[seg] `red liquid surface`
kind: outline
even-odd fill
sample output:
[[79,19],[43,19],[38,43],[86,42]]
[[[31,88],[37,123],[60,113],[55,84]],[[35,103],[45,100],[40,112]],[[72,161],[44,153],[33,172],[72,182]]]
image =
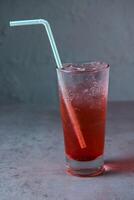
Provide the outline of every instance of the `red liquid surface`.
[[73,126],[72,122],[70,118],[68,109],[67,108],[65,100],[61,91],[60,92],[61,111],[63,126],[64,134],[65,150],[66,154],[69,159],[73,159],[79,161],[90,161],[95,159],[103,154],[104,148],[105,125],[106,111],[106,99],[107,93],[103,94],[102,92],[95,94],[93,92],[91,96],[91,90],[88,91],[88,89],[91,89],[90,84],[87,83],[83,84],[79,84],[75,87],[71,86],[66,88],[67,89],[66,93],[71,91],[71,97],[69,100],[71,105],[74,110],[76,116],[79,123],[80,127],[82,133],[86,144],[86,148],[81,148]]

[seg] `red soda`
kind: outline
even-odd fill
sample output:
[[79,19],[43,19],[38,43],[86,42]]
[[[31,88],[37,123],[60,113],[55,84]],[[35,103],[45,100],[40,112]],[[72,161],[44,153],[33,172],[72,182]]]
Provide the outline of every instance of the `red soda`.
[[[65,150],[67,158],[79,161],[90,161],[95,159],[103,154],[104,148],[105,127],[106,115],[107,93],[107,78],[105,70],[102,70],[95,67],[94,68],[88,68],[86,65],[79,69],[78,66],[73,67],[69,65],[63,68],[64,73],[63,78],[65,82],[66,88],[68,95],[68,99],[66,101],[69,101],[74,111],[86,144],[86,148],[81,148],[73,126],[72,121],[69,115],[69,110],[68,110],[65,102],[65,98],[67,98],[60,90],[60,102],[64,134]],[[74,85],[66,81],[66,77],[67,75],[69,80],[70,78],[70,82],[75,79],[80,79],[78,78],[83,74],[84,78],[80,81],[74,82]]]

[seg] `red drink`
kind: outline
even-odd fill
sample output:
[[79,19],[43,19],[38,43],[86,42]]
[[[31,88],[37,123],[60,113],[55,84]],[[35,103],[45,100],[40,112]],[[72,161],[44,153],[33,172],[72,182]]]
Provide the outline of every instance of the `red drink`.
[[[60,99],[61,111],[63,126],[64,134],[65,150],[67,159],[69,163],[69,171],[74,174],[77,170],[77,174],[82,175],[78,171],[80,172],[83,168],[81,169],[80,163],[85,164],[90,161],[92,162],[97,160],[97,159],[101,160],[101,165],[102,165],[104,146],[105,127],[106,115],[107,94],[108,82],[108,73],[109,69],[107,64],[103,63],[87,63],[89,64],[77,65],[70,65],[72,64],[65,65],[63,69],[57,73],[62,73],[58,77],[60,76],[59,81]],[[76,131],[72,122],[72,118],[70,118],[69,112],[70,112],[68,104],[70,105],[74,112],[76,117],[79,124],[80,129],[86,144],[86,148],[81,148],[80,144],[77,137]],[[86,166],[86,173],[88,168],[91,169],[91,167]],[[64,87],[62,86],[64,80]],[[63,91],[66,90],[66,93]],[[81,173],[85,175],[85,173]]]

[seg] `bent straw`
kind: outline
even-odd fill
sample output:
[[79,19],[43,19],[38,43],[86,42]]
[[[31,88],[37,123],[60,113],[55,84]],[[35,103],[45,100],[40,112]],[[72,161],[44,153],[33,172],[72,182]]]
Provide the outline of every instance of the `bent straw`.
[[[56,63],[58,67],[58,68],[62,68],[62,65],[57,48],[55,42],[51,28],[47,20],[41,19],[36,19],[34,20],[28,20],[14,21],[10,21],[10,26],[16,26],[31,25],[35,25],[40,24],[45,26],[46,30],[50,43],[54,56]],[[81,148],[86,148],[86,144],[82,133],[80,129],[79,123],[78,123],[76,115],[73,109],[71,104],[67,102],[66,97],[68,96],[66,90],[64,83],[61,79],[63,78],[61,76],[60,79],[63,87],[60,88],[62,88],[62,92],[65,96],[65,104],[69,114],[72,124],[74,128],[75,132],[76,135]]]
[[49,21],[47,21],[43,19],[36,19],[34,20],[28,20],[14,21],[10,21],[10,26],[17,26],[30,25],[34,25],[41,24],[45,26],[48,37],[51,45],[55,60],[58,67],[58,68],[62,68],[62,65],[59,55],[55,42],[52,32],[51,28],[48,22]]

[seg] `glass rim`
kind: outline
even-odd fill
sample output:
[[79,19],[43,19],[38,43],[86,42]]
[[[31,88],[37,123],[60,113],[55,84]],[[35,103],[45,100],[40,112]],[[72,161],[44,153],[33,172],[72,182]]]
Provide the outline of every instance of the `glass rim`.
[[[74,74],[81,73],[96,73],[100,71],[106,70],[106,69],[110,68],[110,65],[105,62],[99,61],[90,61],[88,62],[80,62],[64,63],[62,64],[63,66],[63,68],[56,68],[57,71],[59,71],[67,73],[76,73]],[[78,65],[79,67],[83,65],[90,65],[93,66],[89,69],[91,70],[80,70],[76,71],[66,70],[64,67],[71,66],[69,65],[76,66]],[[95,63],[99,63],[100,67],[96,68],[98,69],[91,68],[93,67]]]

